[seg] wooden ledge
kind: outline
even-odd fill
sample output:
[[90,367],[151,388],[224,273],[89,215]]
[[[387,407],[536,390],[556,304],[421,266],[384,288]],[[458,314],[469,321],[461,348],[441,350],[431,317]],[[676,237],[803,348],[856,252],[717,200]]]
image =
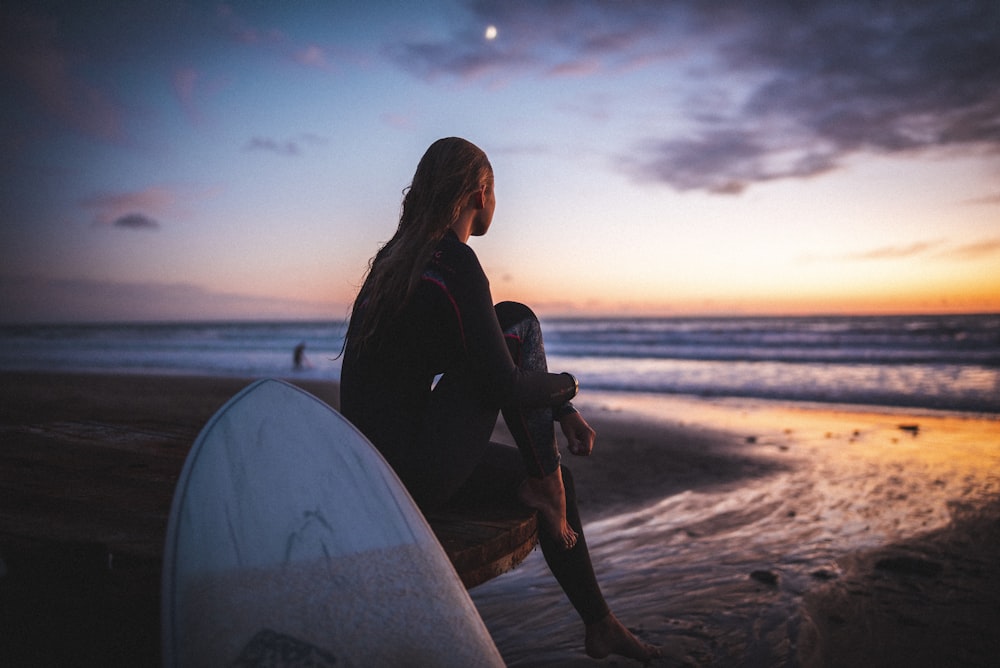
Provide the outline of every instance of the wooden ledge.
[[427,514],[427,519],[467,589],[474,587],[515,568],[532,550],[537,542],[537,516],[535,511],[520,507],[477,507],[466,510],[449,508]]

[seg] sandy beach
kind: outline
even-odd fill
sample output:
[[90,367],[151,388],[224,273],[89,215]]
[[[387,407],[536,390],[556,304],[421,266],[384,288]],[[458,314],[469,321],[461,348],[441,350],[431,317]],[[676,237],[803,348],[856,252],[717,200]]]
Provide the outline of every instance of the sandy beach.
[[[1000,426],[996,419],[915,412],[584,392],[577,404],[598,432],[597,451],[587,460],[564,455],[576,478],[588,538],[606,595],[621,619],[644,638],[665,648],[658,665],[709,666],[994,666],[1000,642]],[[158,665],[159,556],[173,487],[188,449],[206,419],[248,381],[238,379],[2,373],[0,377],[0,581],[0,656],[12,665]],[[473,598],[509,665],[601,665],[584,657],[579,625],[536,551],[515,571],[472,590]],[[337,402],[337,385],[313,380],[301,385],[334,406]],[[510,440],[501,426],[496,437]]]

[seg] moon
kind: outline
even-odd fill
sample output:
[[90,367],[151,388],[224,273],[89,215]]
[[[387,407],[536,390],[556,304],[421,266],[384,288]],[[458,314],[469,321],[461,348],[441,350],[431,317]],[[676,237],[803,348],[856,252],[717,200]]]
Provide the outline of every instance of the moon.
[[493,25],[489,25],[485,30],[484,36],[486,40],[493,41],[497,36],[497,28]]

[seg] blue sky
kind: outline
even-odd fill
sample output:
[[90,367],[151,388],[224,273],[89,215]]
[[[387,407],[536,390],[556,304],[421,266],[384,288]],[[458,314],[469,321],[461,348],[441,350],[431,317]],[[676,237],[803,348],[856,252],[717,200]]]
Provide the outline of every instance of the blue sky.
[[814,2],[624,2],[555,0],[547,2],[5,2],[0,39],[2,182],[0,198],[0,322],[343,317],[371,254],[393,233],[401,195],[424,148],[440,136],[462,135],[487,150],[495,169],[499,207],[489,236],[471,241],[491,279],[494,298],[526,300],[545,316],[572,313],[715,314],[954,311],[1000,310],[1000,5],[994,2]]

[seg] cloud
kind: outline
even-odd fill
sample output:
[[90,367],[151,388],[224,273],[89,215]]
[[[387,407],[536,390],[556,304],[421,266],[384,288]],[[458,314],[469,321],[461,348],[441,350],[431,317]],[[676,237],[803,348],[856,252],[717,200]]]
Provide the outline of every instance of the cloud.
[[102,140],[117,142],[123,140],[125,136],[122,109],[104,89],[87,81],[81,73],[85,64],[81,56],[72,52],[60,43],[59,25],[57,21],[28,14],[5,12],[0,17],[0,70],[6,71],[15,81],[14,95],[26,96],[47,117],[79,133]]
[[160,215],[174,211],[178,197],[176,192],[164,187],[151,187],[141,191],[120,193],[101,193],[85,199],[80,204],[86,209],[95,213],[94,225],[126,227],[142,227],[135,222],[122,224],[121,221],[140,215],[135,211],[149,211]]
[[[545,76],[575,76],[623,66],[638,57],[663,48],[657,39],[676,13],[671,3],[651,2],[606,3],[600,0],[579,1],[553,0],[524,3],[512,3],[501,0],[475,0],[465,3],[466,13],[456,12],[450,16],[453,22],[449,33],[434,39],[394,43],[386,47],[385,53],[400,66],[417,76],[430,80],[446,77],[474,80],[537,74]],[[484,29],[491,24],[498,28],[497,38],[484,38]]]
[[202,200],[215,194],[215,190],[206,188],[202,189],[169,187],[165,186],[152,186],[140,191],[96,194],[80,201],[80,205],[84,210],[92,212],[94,226],[133,229],[158,229],[162,226],[159,221],[164,218],[176,219],[188,216],[187,205],[193,201]]
[[332,67],[325,49],[317,45],[313,44],[308,46],[294,50],[292,56],[295,61],[304,66],[316,68],[322,70],[330,70]]
[[199,76],[198,71],[193,68],[183,68],[175,71],[172,78],[172,84],[175,94],[188,118],[195,122],[200,122],[201,115],[197,108],[195,100],[195,94]]
[[324,146],[329,144],[330,140],[325,136],[313,133],[304,133],[300,135],[301,140],[306,143],[315,146]]
[[175,96],[181,108],[190,121],[196,125],[202,124],[203,116],[200,103],[206,96],[211,96],[225,87],[225,81],[207,79],[202,71],[192,67],[182,67],[174,70],[171,76],[171,86]]
[[138,213],[133,213],[120,217],[113,221],[112,226],[130,229],[143,229],[154,230],[159,229],[160,225],[156,220]]
[[244,151],[264,151],[286,156],[296,156],[302,152],[301,144],[307,144],[311,146],[323,146],[329,143],[328,138],[312,133],[300,134],[297,139],[285,140],[279,140],[263,137],[254,137],[245,145]]
[[214,24],[219,31],[229,39],[241,45],[255,48],[306,67],[326,71],[333,70],[329,48],[319,44],[311,43],[301,45],[295,42],[282,30],[271,28],[261,28],[254,25],[242,15],[231,5],[221,5],[216,12]]
[[996,194],[988,195],[981,197],[965,200],[965,204],[976,205],[995,205],[1000,204],[1000,193]]
[[1000,237],[994,237],[956,246],[949,246],[945,240],[923,241],[906,244],[883,246],[862,251],[835,256],[809,255],[800,259],[805,262],[829,260],[864,261],[874,261],[897,260],[921,256],[927,256],[933,259],[943,259],[961,261],[975,261],[1000,255]]
[[854,254],[847,255],[846,259],[867,260],[903,259],[923,254],[934,247],[940,245],[940,242],[918,242],[900,246],[885,246]]
[[739,129],[709,132],[699,137],[658,141],[640,149],[637,156],[626,156],[619,163],[639,180],[649,180],[668,183],[678,190],[705,190],[719,194],[740,194],[752,183],[784,178],[816,176],[834,168],[833,157],[828,149],[822,146],[800,145],[787,139]]
[[284,141],[280,141],[268,138],[258,137],[254,137],[248,143],[245,148],[246,151],[263,151],[275,153],[279,155],[292,156],[298,155],[300,151],[298,144],[292,140]]
[[[467,4],[468,13],[456,19],[449,34],[436,39],[389,46],[388,55],[409,72],[431,81],[444,77],[490,82],[522,76],[588,76],[640,71],[661,82],[661,115],[677,119],[670,131],[649,132],[628,142],[616,164],[636,179],[666,184],[677,189],[736,194],[757,183],[780,179],[814,177],[836,169],[857,153],[892,154],[940,149],[959,151],[1000,151],[1000,4],[994,1],[869,3],[865,0],[833,0],[805,3],[765,0],[758,2],[641,1],[619,2],[550,0],[531,3],[480,0]],[[481,38],[481,25],[497,24],[500,37],[488,43]]]
[[491,150],[491,154],[502,155],[510,155],[514,156],[521,155],[547,155],[551,153],[550,147],[542,144],[512,143],[499,145]]
[[415,125],[413,118],[407,114],[391,112],[387,112],[380,115],[380,120],[386,125],[399,130],[410,130],[414,129]]
[[925,242],[919,242],[902,246],[887,246],[847,256],[847,259],[870,260],[901,259],[925,254],[932,250],[939,249],[932,257],[961,261],[973,261],[992,257],[1000,254],[1000,237],[993,237],[953,247],[944,247],[945,241]]
[[864,262],[905,259],[925,254],[936,248],[940,248],[945,242],[939,241],[923,241],[906,244],[883,246],[855,252],[833,255],[811,253],[802,255],[799,259],[804,263],[836,261]]
[[589,61],[579,60],[555,64],[549,71],[550,75],[556,77],[574,76],[583,77],[600,72],[600,65],[597,61],[591,60]]
[[[718,54],[728,73],[764,76],[742,103],[730,111],[729,117],[700,124],[706,142],[738,132],[756,137],[760,152],[750,160],[738,151],[700,171],[690,167],[675,174],[661,168],[681,161],[686,154],[684,142],[662,142],[641,153],[640,167],[648,167],[656,179],[680,189],[699,187],[711,190],[720,179],[749,184],[780,178],[808,178],[836,168],[855,153],[893,154],[943,148],[962,150],[1000,150],[1000,67],[997,3],[939,3],[886,5],[887,9],[869,9],[867,3],[810,3],[810,9],[778,3],[762,15],[741,15],[739,26],[725,32]],[[784,165],[770,164],[776,156],[787,155]]]
[[275,30],[262,30],[252,25],[239,14],[231,4],[221,4],[216,8],[215,19],[215,25],[224,35],[238,43],[246,45],[255,45],[284,42],[285,38],[282,32]]
[[977,260],[994,256],[1000,255],[1000,237],[983,240],[963,245],[953,249],[950,249],[941,253],[942,257],[964,261]]

